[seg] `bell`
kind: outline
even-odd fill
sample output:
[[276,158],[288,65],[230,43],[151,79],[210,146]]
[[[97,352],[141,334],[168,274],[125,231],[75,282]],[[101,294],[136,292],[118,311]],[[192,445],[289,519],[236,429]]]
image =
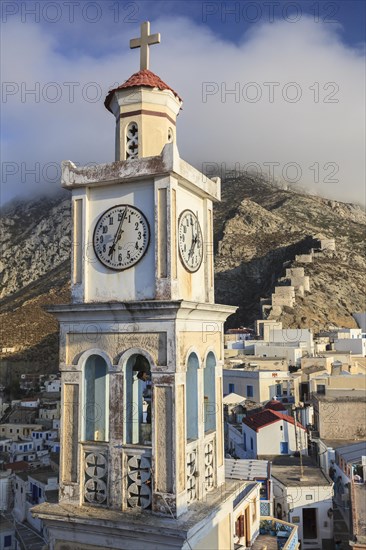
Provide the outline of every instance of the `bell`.
[[133,369],[135,371],[140,371],[148,373],[150,372],[150,365],[147,359],[142,355],[137,355]]

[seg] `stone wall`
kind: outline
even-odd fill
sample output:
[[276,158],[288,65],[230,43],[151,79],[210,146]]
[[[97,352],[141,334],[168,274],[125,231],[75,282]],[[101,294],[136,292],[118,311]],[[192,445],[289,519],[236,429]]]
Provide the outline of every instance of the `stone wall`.
[[331,398],[326,397],[322,398],[314,398],[314,414],[317,427],[321,438],[332,439],[343,439],[347,440],[354,439],[361,439],[366,437],[365,417],[366,413],[366,398],[336,397]]
[[[293,266],[288,261],[283,264],[285,271],[285,276],[279,278],[270,299],[261,299],[262,319],[276,319],[283,313],[283,307],[288,307],[293,308],[296,302],[296,296],[305,297],[310,291],[310,277],[306,275],[304,267],[297,266]],[[308,253],[296,254],[294,264],[305,264],[312,263],[314,258],[319,259],[324,256],[323,252],[331,251],[335,251],[335,238],[325,238],[317,236],[313,238],[313,243],[317,248],[311,248]]]

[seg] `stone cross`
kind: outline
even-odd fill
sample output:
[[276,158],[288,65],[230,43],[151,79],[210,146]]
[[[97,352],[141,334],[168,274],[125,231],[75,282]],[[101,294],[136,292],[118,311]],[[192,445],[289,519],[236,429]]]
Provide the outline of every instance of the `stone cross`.
[[151,45],[160,43],[160,33],[150,35],[150,22],[149,21],[141,23],[141,36],[130,40],[130,49],[141,48],[140,55],[140,70],[149,69],[149,46]]

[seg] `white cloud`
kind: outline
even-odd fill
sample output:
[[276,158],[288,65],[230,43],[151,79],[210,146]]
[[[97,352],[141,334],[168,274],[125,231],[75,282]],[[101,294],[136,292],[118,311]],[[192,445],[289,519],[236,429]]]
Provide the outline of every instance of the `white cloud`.
[[[364,202],[365,152],[364,117],[364,61],[360,52],[343,45],[339,29],[333,25],[316,23],[304,17],[294,25],[285,21],[253,26],[238,45],[218,39],[209,29],[184,18],[161,18],[152,22],[152,32],[161,31],[162,44],[151,49],[151,69],[181,94],[185,105],[178,119],[177,133],[180,152],[185,159],[199,167],[206,162],[237,164],[241,169],[249,163],[256,163],[267,173],[269,169],[264,163],[279,163],[273,168],[275,176],[281,176],[289,162],[287,177],[296,177],[296,164],[302,168],[299,183],[317,193],[347,201]],[[114,152],[114,118],[103,106],[104,95],[112,84],[122,82],[138,69],[138,54],[128,50],[129,38],[136,35],[137,25],[125,25],[120,36],[121,53],[116,53],[116,37],[112,35],[113,53],[95,58],[74,51],[71,58],[63,55],[60,35],[52,35],[52,25],[42,29],[33,24],[10,22],[3,26],[3,51],[2,68],[3,82],[14,82],[20,89],[2,104],[3,127],[2,148],[2,163],[17,162],[20,171],[5,181],[2,188],[4,201],[15,195],[26,196],[36,191],[56,188],[59,184],[43,182],[43,175],[54,179],[55,171],[52,167],[42,172],[42,167],[68,159],[82,163],[112,161]],[[37,161],[40,165],[40,181],[35,185],[33,176],[21,172],[33,167]],[[21,90],[33,88],[39,82],[39,103],[31,94],[22,99]],[[103,90],[103,97],[96,103],[85,100],[85,93],[94,94],[97,89]],[[74,103],[69,101],[70,85],[66,82],[76,82]],[[214,93],[203,98],[204,83],[209,83]],[[46,99],[61,91],[61,99],[53,103]],[[273,83],[274,101],[269,101],[270,85],[264,83]],[[257,102],[249,101],[258,93],[263,94]],[[289,101],[300,92],[302,97],[296,102]],[[15,170],[15,165],[4,164],[6,170]],[[239,90],[239,97],[224,91]],[[99,87],[86,86],[95,81]]]

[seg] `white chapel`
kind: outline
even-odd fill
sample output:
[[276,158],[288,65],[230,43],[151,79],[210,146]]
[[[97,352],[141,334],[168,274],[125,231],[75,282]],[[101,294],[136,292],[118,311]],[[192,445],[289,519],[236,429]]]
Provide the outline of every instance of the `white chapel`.
[[72,199],[72,259],[71,272],[72,304],[49,307],[60,323],[60,370],[62,374],[62,398],[60,488],[58,504],[42,503],[32,510],[44,522],[49,550],[95,550],[106,549],[137,550],[183,549],[232,550],[235,544],[249,546],[259,530],[259,484],[225,479],[222,403],[223,324],[236,308],[214,304],[213,242],[213,203],[220,200],[220,180],[208,178],[180,158],[177,146],[177,118],[182,106],[182,97],[149,69],[149,47],[161,41],[159,34],[150,35],[150,24],[146,22],[141,25],[141,36],[130,41],[131,48],[140,48],[140,70],[106,95],[105,106],[115,117],[115,162],[91,167],[78,167],[68,160],[62,164],[62,186],[70,190]]

